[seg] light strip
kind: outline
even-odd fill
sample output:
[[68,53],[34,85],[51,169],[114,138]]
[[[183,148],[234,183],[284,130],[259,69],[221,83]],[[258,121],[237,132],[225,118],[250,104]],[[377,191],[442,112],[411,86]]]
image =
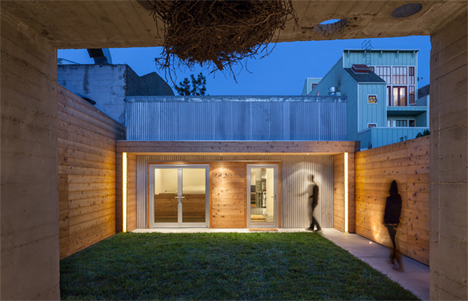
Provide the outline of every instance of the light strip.
[[344,190],[345,196],[344,194],[345,210],[345,220],[344,231],[347,232],[348,232],[348,154],[346,151],[344,154],[344,186],[345,186]]
[[127,153],[123,151],[122,156],[122,215],[123,221],[122,230],[124,233],[127,232]]

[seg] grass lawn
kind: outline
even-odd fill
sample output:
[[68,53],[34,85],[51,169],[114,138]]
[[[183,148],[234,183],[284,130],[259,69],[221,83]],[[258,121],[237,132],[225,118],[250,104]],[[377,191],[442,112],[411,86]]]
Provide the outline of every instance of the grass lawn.
[[248,299],[287,300],[298,299],[393,300],[418,300],[416,296],[374,269],[318,234],[312,233],[231,233],[163,234],[157,233],[139,234],[128,233],[117,235],[79,253],[61,261],[60,270],[61,299],[108,299],[117,300],[156,299],[201,299],[205,300]]

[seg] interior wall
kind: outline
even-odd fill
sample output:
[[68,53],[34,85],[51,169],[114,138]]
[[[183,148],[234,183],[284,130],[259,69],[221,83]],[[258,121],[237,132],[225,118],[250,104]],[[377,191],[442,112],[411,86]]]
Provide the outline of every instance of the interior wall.
[[467,63],[467,4],[459,17],[449,23],[439,31],[431,35],[432,48],[431,53],[431,82],[430,121],[431,140],[430,171],[431,186],[430,205],[430,269],[430,298],[440,300],[444,299],[457,300],[468,300],[467,277],[468,273],[467,262],[467,239],[468,227],[467,220],[468,188],[467,171],[468,141]]
[[429,169],[429,156],[430,136],[419,138],[368,150],[356,153],[356,233],[388,247],[392,246],[388,231],[383,222],[384,210],[390,187],[391,181],[396,180],[399,192],[402,198],[402,209],[400,221],[396,237],[397,247],[403,254],[425,264],[429,264],[429,192],[430,188]]
[[[114,234],[116,229],[115,225],[116,215],[116,156],[115,149],[116,141],[125,137],[124,127],[82,99],[59,85],[57,85],[58,97],[58,122],[59,126],[57,136],[58,142],[59,182],[60,232],[60,257],[63,258],[71,255]],[[135,170],[128,169],[129,179],[134,176]],[[129,199],[129,205],[133,199]]]
[[59,299],[59,212],[58,203],[57,140],[56,50],[17,19],[1,10],[1,17],[1,225],[1,274],[0,299],[4,300]]

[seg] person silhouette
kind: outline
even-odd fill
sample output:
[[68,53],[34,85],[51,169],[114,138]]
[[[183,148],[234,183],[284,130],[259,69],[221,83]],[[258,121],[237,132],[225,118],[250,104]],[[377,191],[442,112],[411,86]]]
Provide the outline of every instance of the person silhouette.
[[[306,229],[312,231],[317,232],[321,231],[321,228],[317,220],[314,215],[314,211],[318,204],[319,191],[319,187],[318,186],[314,181],[314,176],[310,174],[309,179],[310,182],[309,187],[309,199],[311,211],[311,222],[310,227]],[[314,230],[316,226],[317,230]]]
[[[398,251],[397,251],[395,238],[396,236],[398,225],[400,223],[400,219],[402,206],[402,202],[400,194],[398,192],[398,188],[395,179],[391,184],[389,192],[390,196],[386,200],[385,210],[384,215],[384,224],[387,228],[393,245],[390,255],[390,263],[394,265],[394,269],[403,271],[401,257]],[[394,263],[396,259],[396,264]]]

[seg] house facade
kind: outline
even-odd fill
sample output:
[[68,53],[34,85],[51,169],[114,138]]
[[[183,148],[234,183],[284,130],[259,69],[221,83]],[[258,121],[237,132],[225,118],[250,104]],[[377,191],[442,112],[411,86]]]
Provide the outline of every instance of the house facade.
[[347,116],[349,140],[360,141],[362,149],[377,147],[414,138],[421,132],[429,129],[428,116],[429,105],[427,101],[418,102],[418,50],[363,50],[345,49],[341,58],[315,87],[310,91],[309,95],[342,95],[347,97],[348,101]]
[[311,217],[310,197],[314,185],[319,188],[317,194],[319,201],[315,214],[322,227],[332,227],[345,231],[355,231],[347,225],[354,225],[353,190],[343,189],[352,183],[353,173],[347,178],[344,173],[353,170],[354,153],[358,148],[356,141],[347,141],[346,98],[334,96],[313,97],[293,96],[248,96],[160,97],[136,96],[127,98],[126,119],[127,127],[126,140],[117,141],[118,162],[122,162],[122,173],[116,172],[128,189],[118,208],[124,217],[117,224],[127,231],[166,227],[240,228],[308,228]]

